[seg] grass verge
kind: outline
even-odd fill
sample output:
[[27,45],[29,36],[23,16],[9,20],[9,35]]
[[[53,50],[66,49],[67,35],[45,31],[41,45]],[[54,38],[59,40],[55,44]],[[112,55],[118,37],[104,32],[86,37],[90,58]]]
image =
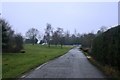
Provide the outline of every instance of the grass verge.
[[[96,61],[93,57],[90,56],[88,53],[81,50],[84,53],[85,56],[87,56],[88,58],[87,58],[94,65],[99,69],[108,77],[108,80],[109,80],[109,78],[111,78],[110,80],[120,80],[120,72],[116,69],[107,65],[105,65],[104,66],[100,64],[99,62]],[[88,56],[89,56],[89,57]]]
[[60,47],[61,46],[51,46],[49,49],[48,46],[34,45],[25,45],[25,51],[27,52],[23,53],[11,53],[3,54],[2,57],[2,78],[15,78],[19,77],[24,73],[44,63],[50,60],[60,56],[64,54],[73,47],[69,46],[63,46],[62,50]]

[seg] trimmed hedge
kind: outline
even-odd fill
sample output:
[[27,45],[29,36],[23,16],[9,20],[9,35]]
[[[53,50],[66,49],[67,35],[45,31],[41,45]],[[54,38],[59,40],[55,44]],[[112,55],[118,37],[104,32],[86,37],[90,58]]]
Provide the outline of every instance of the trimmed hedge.
[[92,50],[91,55],[98,61],[102,64],[104,65],[108,65],[116,68],[120,70],[120,63],[119,65],[120,61],[120,25],[119,25],[115,27],[114,27],[99,35],[94,39],[92,46]]

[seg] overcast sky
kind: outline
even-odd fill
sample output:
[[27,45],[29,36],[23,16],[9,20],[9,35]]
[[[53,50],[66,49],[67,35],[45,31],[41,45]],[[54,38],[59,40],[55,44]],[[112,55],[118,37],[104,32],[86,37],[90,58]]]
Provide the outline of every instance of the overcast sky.
[[2,17],[6,19],[12,26],[12,30],[13,28],[17,33],[21,33],[24,35],[27,30],[33,27],[38,29],[41,33],[44,33],[44,30],[46,26],[46,23],[50,23],[55,30],[58,27],[60,27],[64,29],[64,31],[68,30],[72,33],[74,33],[75,30],[80,33],[87,33],[92,31],[96,32],[101,26],[105,26],[109,27],[118,24],[118,3],[116,2],[49,2],[51,3],[47,2],[3,2],[1,7],[0,8],[2,8]]

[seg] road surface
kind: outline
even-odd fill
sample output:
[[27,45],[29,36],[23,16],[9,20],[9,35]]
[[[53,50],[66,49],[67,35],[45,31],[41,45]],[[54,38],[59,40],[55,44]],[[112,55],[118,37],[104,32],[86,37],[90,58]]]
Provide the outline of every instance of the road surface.
[[71,49],[69,52],[62,56],[43,65],[41,66],[40,66],[23,77],[28,78],[105,78],[105,77],[102,73],[101,71],[100,71],[87,60],[86,56],[84,56],[84,54],[80,51],[79,51],[78,47]]

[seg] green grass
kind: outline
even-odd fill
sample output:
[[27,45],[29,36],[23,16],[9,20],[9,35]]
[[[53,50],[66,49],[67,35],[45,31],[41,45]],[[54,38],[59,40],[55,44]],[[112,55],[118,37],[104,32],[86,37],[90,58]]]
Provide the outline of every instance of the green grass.
[[2,53],[0,51],[0,80],[2,77]]
[[25,51],[27,52],[23,53],[11,53],[3,54],[2,57],[2,71],[3,69],[2,76],[4,78],[15,78],[19,77],[24,73],[44,63],[48,61],[64,54],[72,47],[67,46],[63,46],[62,50],[59,45],[58,47],[55,46],[51,46],[49,49],[47,46],[35,45],[25,45]]

